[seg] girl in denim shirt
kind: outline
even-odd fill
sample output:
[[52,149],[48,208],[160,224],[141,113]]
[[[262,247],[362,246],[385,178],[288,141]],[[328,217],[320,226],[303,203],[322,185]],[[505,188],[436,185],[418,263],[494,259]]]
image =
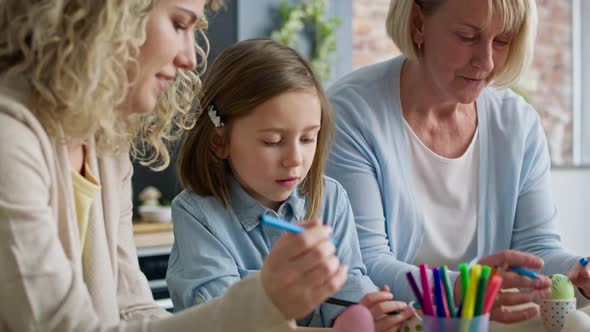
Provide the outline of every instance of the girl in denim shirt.
[[[204,82],[201,104],[203,109],[195,127],[189,131],[182,146],[178,163],[181,182],[186,188],[172,203],[175,241],[170,257],[167,280],[174,306],[178,310],[209,301],[223,294],[229,286],[252,273],[260,270],[269,251],[283,231],[260,224],[259,215],[267,214],[292,222],[305,220],[309,223],[319,218],[332,229],[332,235],[337,244],[324,251],[348,266],[348,279],[344,286],[334,297],[351,301],[359,301],[371,310],[378,331],[399,327],[414,312],[405,303],[394,300],[387,287],[380,291],[366,275],[366,269],[362,261],[352,213],[346,192],[336,181],[323,175],[323,168],[333,134],[333,114],[318,79],[308,63],[295,50],[266,39],[256,39],[240,42],[222,52],[212,65]],[[300,326],[328,326],[344,308],[331,304],[324,304],[299,321]],[[335,272],[332,268],[311,268],[304,274],[309,283],[322,284],[324,279]],[[401,311],[400,315],[386,315],[392,311]]]

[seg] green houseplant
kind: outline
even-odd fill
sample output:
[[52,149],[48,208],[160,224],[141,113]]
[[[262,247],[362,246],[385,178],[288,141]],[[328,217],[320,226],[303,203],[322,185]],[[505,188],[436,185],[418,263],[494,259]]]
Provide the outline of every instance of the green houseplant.
[[271,38],[283,44],[299,50],[299,37],[306,27],[310,28],[312,36],[312,50],[310,58],[310,62],[323,81],[329,79],[331,75],[331,54],[336,51],[336,29],[340,22],[339,18],[327,18],[326,13],[328,6],[328,0],[305,0],[300,3],[295,5],[291,5],[286,1],[281,2],[279,10],[282,21],[278,29],[271,33]]

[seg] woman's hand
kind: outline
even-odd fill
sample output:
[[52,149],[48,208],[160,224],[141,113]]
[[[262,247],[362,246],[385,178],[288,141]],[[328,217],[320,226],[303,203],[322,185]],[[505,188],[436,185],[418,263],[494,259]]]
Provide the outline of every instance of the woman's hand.
[[[566,272],[566,276],[570,279],[572,283],[582,291],[584,296],[590,299],[590,263],[584,266],[580,263],[576,263]],[[585,259],[590,259],[590,256]]]
[[[361,304],[368,308],[372,315],[375,323],[375,332],[397,331],[405,321],[413,317],[415,313],[413,308],[409,306],[404,302],[398,301],[393,301],[393,295],[390,291],[389,287],[386,285],[379,291],[368,293],[361,299],[360,304]],[[388,312],[398,311],[400,314],[392,315],[388,315]]]
[[286,233],[279,238],[265,259],[261,272],[261,277],[264,290],[271,300],[286,319],[297,319],[305,316],[330,296],[342,287],[347,277],[347,266],[341,265],[335,254],[335,248],[329,239],[331,231],[329,227],[322,225],[321,221],[317,218],[310,221],[305,225],[306,230],[299,234]]
[[[503,278],[502,289],[518,288],[521,292],[501,292],[497,295],[495,303],[490,312],[490,319],[496,321],[503,323],[514,323],[524,321],[534,317],[538,314],[538,307],[528,307],[523,309],[512,311],[503,310],[501,306],[512,306],[536,301],[547,297],[551,291],[551,284],[550,279],[546,276],[538,274],[539,279],[532,279],[509,270],[503,273]],[[538,270],[542,268],[544,263],[540,257],[532,254],[511,250],[505,250],[483,258],[477,263],[494,267],[517,266],[533,270]],[[456,299],[461,299],[460,284],[460,276],[455,283],[455,291]]]

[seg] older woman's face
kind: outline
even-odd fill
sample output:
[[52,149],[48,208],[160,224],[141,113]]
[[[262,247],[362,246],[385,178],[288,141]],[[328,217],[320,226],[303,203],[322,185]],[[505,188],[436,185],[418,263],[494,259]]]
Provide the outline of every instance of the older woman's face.
[[160,0],[149,15],[146,30],[146,40],[139,50],[138,67],[131,66],[131,71],[130,75],[136,82],[130,89],[122,107],[125,112],[140,113],[150,112],[154,109],[158,99],[166,87],[176,77],[178,69],[194,69],[197,65],[196,55],[193,43],[195,27],[199,19],[203,19],[204,0]]
[[434,85],[445,97],[454,101],[467,104],[473,102],[480,94],[483,88],[493,79],[494,73],[500,70],[504,66],[508,56],[511,42],[511,36],[503,31],[502,21],[499,15],[495,14],[491,20],[487,20],[488,14],[487,0],[447,0],[445,4],[440,7],[431,16],[423,16],[423,56],[422,61],[431,77]]

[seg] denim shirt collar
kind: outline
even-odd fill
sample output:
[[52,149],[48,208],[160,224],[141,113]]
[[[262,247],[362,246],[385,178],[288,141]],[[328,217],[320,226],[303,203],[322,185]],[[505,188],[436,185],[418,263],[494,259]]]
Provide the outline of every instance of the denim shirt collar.
[[302,220],[305,216],[306,198],[299,193],[299,187],[296,188],[287,199],[280,206],[276,212],[271,209],[264,206],[242,188],[238,181],[232,176],[229,177],[230,199],[231,208],[239,221],[248,233],[260,223],[259,216],[263,214],[269,214],[287,220]]

